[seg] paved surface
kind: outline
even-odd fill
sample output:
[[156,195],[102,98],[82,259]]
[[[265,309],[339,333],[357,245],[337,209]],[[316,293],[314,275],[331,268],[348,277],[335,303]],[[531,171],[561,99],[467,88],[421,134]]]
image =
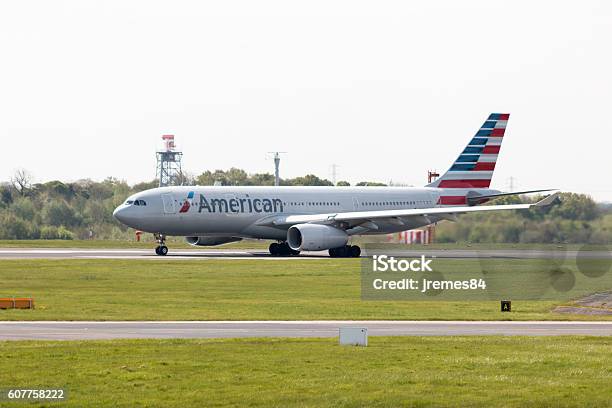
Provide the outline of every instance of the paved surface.
[[603,308],[612,309],[612,290],[607,292],[594,293],[576,301],[575,304],[586,307]]
[[129,338],[217,338],[262,337],[336,337],[340,327],[367,327],[369,336],[419,336],[516,335],[541,336],[576,335],[612,336],[612,322],[549,322],[545,321],[515,322],[415,321],[224,321],[193,321],[191,322],[0,322],[0,340],[33,340],[37,339],[60,340],[108,339]]
[[553,312],[560,313],[591,315],[612,315],[612,291],[591,294],[581,299],[574,301],[574,306],[557,306]]
[[[271,257],[267,251],[259,250],[170,250],[167,256],[156,256],[153,246],[150,250],[140,249],[4,249],[0,249],[0,259],[34,259],[38,258],[43,259],[135,259],[168,260],[217,258],[226,259],[295,259],[290,257]],[[316,259],[316,252],[314,256],[305,257]],[[323,253],[318,254],[322,257]]]
[[[164,257],[155,255],[153,247],[149,250],[143,249],[17,249],[0,248],[0,259],[29,259],[36,258],[47,259],[51,258],[62,259],[141,259],[164,260],[205,259],[263,259],[286,260],[296,259],[296,257],[271,257],[266,250],[174,250],[170,248],[168,255]],[[394,256],[417,257],[423,254],[440,258],[469,259],[488,258],[511,259],[534,259],[557,258],[562,259],[575,257],[612,260],[612,252],[606,251],[585,251],[581,252],[573,251],[521,250],[401,250],[391,249],[383,253]],[[310,259],[329,258],[326,251],[302,253],[298,259]]]
[[583,307],[571,306],[557,306],[552,312],[559,313],[569,314],[590,315],[603,315],[612,316],[612,309],[594,308]]

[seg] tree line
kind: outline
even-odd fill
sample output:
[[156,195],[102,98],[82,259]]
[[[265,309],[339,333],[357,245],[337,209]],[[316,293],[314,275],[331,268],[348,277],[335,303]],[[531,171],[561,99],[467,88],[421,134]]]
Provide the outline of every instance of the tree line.
[[[112,216],[113,210],[131,194],[158,186],[157,180],[129,185],[124,181],[110,177],[102,181],[84,179],[73,182],[51,181],[43,183],[33,183],[31,175],[26,170],[19,170],[6,182],[0,184],[0,239],[133,239],[133,231],[117,222]],[[503,212],[464,215],[458,223],[443,222],[438,225],[436,236],[438,242],[562,242],[607,243],[612,241],[612,209],[598,205],[586,195],[564,193],[561,204],[546,211],[531,211]],[[232,168],[228,170],[204,171],[200,176],[188,178],[188,184],[203,185],[212,185],[216,184],[241,186],[274,185],[274,176],[269,173],[248,174],[242,169]],[[333,182],[311,174],[300,177],[281,179],[280,184],[286,186],[332,186]],[[519,197],[504,197],[495,203],[512,203],[520,201]],[[386,185],[378,182],[359,182],[358,186]],[[337,182],[337,187],[350,186],[349,182]]]
[[[465,214],[461,216],[459,222],[440,222],[436,229],[436,241],[442,243],[466,242],[479,243],[562,243],[607,244],[612,241],[612,209],[599,205],[588,196],[583,194],[567,193],[562,193],[560,197],[561,202],[547,209],[535,209],[516,211],[508,211]],[[494,204],[512,204],[522,202],[534,202],[542,197],[520,197],[512,196],[497,199]]]

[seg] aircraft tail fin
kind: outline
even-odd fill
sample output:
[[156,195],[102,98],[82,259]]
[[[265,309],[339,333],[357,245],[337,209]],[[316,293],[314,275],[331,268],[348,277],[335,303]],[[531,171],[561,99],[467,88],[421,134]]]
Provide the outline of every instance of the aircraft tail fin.
[[504,113],[492,113],[480,128],[447,172],[435,181],[427,185],[427,187],[450,188],[466,189],[473,188],[489,188],[504,135],[506,127],[510,114]]

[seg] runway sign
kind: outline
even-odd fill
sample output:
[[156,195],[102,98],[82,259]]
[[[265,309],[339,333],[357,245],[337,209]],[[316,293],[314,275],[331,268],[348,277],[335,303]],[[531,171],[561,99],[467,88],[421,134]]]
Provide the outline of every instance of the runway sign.
[[367,328],[359,328],[343,327],[339,329],[339,337],[340,345],[367,346],[368,339],[367,332]]

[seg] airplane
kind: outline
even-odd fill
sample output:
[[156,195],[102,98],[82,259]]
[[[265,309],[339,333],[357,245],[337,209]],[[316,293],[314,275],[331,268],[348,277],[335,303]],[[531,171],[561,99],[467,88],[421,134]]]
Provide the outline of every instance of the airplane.
[[113,216],[122,223],[137,230],[153,233],[158,244],[155,250],[157,255],[165,255],[169,252],[165,242],[166,236],[183,236],[189,244],[196,246],[213,246],[249,238],[272,240],[268,250],[272,256],[286,256],[297,255],[302,251],[316,251],[327,250],[331,257],[359,257],[362,251],[358,245],[349,245],[350,238],[357,235],[386,234],[422,227],[444,220],[456,220],[459,214],[488,211],[519,210],[550,205],[555,201],[558,193],[554,193],[534,204],[480,205],[492,199],[504,196],[549,191],[553,189],[512,192],[503,192],[489,188],[510,114],[492,112],[445,174],[424,187],[363,187],[261,186],[174,186],[155,188],[134,194],[114,210]]

